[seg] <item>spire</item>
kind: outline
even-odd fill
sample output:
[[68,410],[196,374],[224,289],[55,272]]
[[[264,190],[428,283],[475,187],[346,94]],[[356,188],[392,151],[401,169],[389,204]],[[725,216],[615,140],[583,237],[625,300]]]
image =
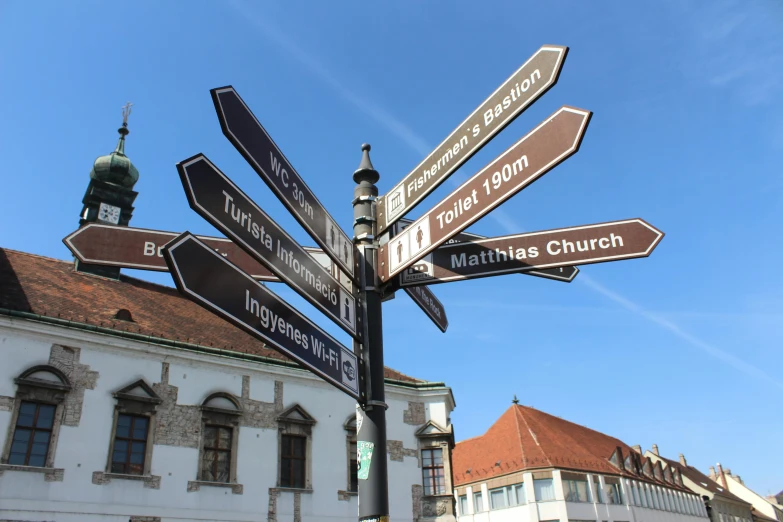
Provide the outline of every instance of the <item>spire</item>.
[[515,393],[512,402],[514,405],[518,405],[519,403],[519,401],[516,395]]
[[124,156],[125,154],[124,150],[125,146],[125,136],[129,135],[128,122],[128,118],[131,113],[131,108],[133,104],[131,102],[127,102],[125,106],[122,107],[123,122],[121,127],[118,130],[120,137],[117,145],[114,152]]
[[360,179],[368,181],[373,184],[377,182],[379,178],[378,172],[374,169],[369,156],[369,152],[371,149],[371,145],[366,143],[361,146],[363,152],[362,159],[358,168],[353,174],[353,178],[355,182],[359,183]]

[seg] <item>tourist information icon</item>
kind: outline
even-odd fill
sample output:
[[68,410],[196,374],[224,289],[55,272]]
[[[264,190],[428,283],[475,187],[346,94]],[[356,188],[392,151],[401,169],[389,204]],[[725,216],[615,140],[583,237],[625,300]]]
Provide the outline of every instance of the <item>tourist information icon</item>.
[[513,273],[521,273],[538,268],[555,268],[577,264],[589,264],[644,257],[649,256],[664,236],[662,232],[640,219],[627,220],[476,240],[444,245],[438,248],[417,263],[421,270],[413,273],[404,272],[399,285],[403,287],[469,279]]
[[210,90],[223,133],[320,247],[324,249],[348,276],[355,280],[354,269],[354,246],[352,240],[345,234],[274,142],[255,116],[233,87],[229,86]]
[[356,305],[354,296],[344,289],[342,285],[243,192],[223,173],[203,155],[199,154],[177,164],[177,168],[191,208],[231,239],[252,257],[265,266],[309,302],[328,316],[353,337],[361,339],[356,327]]
[[551,88],[557,82],[568,51],[568,47],[547,45],[538,50],[472,113],[439,145],[392,189],[378,200],[378,234],[380,234],[419,203],[496,135]]
[[176,238],[163,249],[164,257],[179,291],[204,308],[247,332],[319,376],[355,399],[359,399],[357,359],[353,352],[341,344],[318,326],[283,300],[193,235],[186,232]]
[[578,151],[592,113],[581,109],[564,106],[553,114],[412,224],[401,233],[379,249],[379,277],[383,283],[401,272],[518,192],[535,181]]

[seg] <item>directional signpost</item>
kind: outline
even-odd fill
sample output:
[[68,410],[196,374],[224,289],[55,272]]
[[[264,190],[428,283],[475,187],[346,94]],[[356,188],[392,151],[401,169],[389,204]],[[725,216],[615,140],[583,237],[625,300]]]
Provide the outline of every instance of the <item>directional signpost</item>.
[[[564,282],[572,282],[579,272],[579,270],[575,265],[548,269],[532,269],[521,273],[547,279],[556,280]],[[469,241],[488,239],[484,236],[463,231],[450,239],[445,244],[447,245]],[[419,261],[407,269],[399,276],[402,281],[411,280],[416,277],[417,273],[428,270],[426,265]],[[399,226],[399,232],[395,233],[396,236],[403,230],[412,224],[412,220],[402,218],[395,224],[395,228]]]
[[328,253],[347,275],[354,278],[353,243],[337,224],[278,147],[233,87],[229,86],[210,90],[218,116],[224,134],[316,242],[320,246]]
[[[379,199],[376,184],[380,177],[369,159],[370,145],[364,145],[360,167],[353,173],[353,241],[341,230],[232,86],[210,91],[224,134],[322,249],[304,249],[202,154],[192,157],[177,165],[191,207],[232,241],[135,229],[117,233],[114,227],[87,226],[63,240],[82,261],[161,270],[160,245],[166,263],[180,291],[196,303],[256,337],[357,400],[363,413],[357,436],[357,447],[363,449],[359,477],[359,521],[387,522],[389,514],[383,338],[382,303],[402,287],[444,333],[449,325],[444,308],[427,285],[512,273],[522,273],[569,282],[579,273],[575,265],[649,256],[664,234],[640,219],[489,238],[468,233],[463,230],[577,152],[590,119],[590,111],[563,106],[416,221],[403,220],[405,215],[483,146],[557,82],[568,48],[544,45],[386,195]],[[353,352],[254,279],[285,282],[353,337]],[[378,236],[388,229],[389,241]]]
[[194,236],[186,232],[167,245],[164,256],[179,291],[207,310],[218,315],[287,356],[354,398],[359,399],[356,356],[314,323]]
[[405,287],[515,273],[522,273],[539,268],[557,268],[574,264],[590,264],[649,256],[665,234],[639,218],[628,220],[491,238],[444,245],[438,248],[416,264],[424,264],[424,269],[408,277],[404,272],[400,286]]
[[382,282],[388,281],[458,233],[578,151],[592,112],[564,106],[557,111],[478,173],[469,179],[437,205],[385,245],[379,251],[380,266],[379,275]]
[[341,284],[227,177],[203,155],[199,154],[176,165],[191,208],[231,239],[252,257],[265,266],[309,302],[328,316],[347,332],[358,339],[361,335],[357,332],[355,312],[356,305],[354,296],[343,288]]
[[567,47],[546,45],[542,47],[532,56],[499,87],[411,172],[407,175],[386,195],[378,200],[378,234],[384,232],[387,228],[415,206],[477,152],[497,134],[552,87],[557,81],[568,51]]

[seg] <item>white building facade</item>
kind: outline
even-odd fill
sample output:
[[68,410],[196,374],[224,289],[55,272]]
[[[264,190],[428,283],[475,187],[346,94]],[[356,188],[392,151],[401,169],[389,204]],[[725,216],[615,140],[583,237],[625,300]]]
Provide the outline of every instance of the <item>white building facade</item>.
[[488,480],[457,488],[455,494],[460,522],[595,522],[705,522],[708,518],[704,503],[694,494],[624,477],[551,469],[516,473],[492,478]]
[[[18,317],[0,314],[0,443],[3,449],[0,471],[0,520],[73,522],[222,521],[356,521],[357,512],[355,464],[356,413],[354,400],[309,373],[295,368],[224,355],[220,357]],[[388,458],[391,516],[394,521],[443,520],[422,496],[421,446],[440,449],[448,460],[451,436],[450,413],[455,406],[450,390],[441,384],[415,384],[387,380]]]

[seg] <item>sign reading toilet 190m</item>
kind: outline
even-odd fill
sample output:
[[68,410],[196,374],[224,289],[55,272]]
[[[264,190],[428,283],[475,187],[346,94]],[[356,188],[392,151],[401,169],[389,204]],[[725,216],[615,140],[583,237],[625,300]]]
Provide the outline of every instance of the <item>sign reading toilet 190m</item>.
[[233,87],[211,89],[211,93],[223,133],[309,234],[352,280],[356,280],[354,272],[354,247],[352,242],[337,224],[278,147]]
[[315,259],[275,222],[251,199],[207,158],[201,153],[177,164],[177,168],[191,208],[226,235],[251,256],[261,263],[308,301],[324,313],[355,338],[361,339],[356,327],[356,305],[354,296],[348,291]]
[[557,82],[568,51],[568,47],[547,45],[538,50],[472,113],[439,145],[397,185],[387,194],[379,198],[377,210],[378,230],[380,234],[414,207],[518,116],[551,88]]
[[559,109],[488,165],[469,179],[438,204],[379,249],[379,277],[384,282],[403,271],[521,190],[529,185],[578,151],[592,112],[565,106]]
[[662,232],[640,219],[626,220],[537,232],[475,240],[441,246],[415,264],[416,270],[406,270],[400,278],[400,286],[405,287],[438,283],[513,273],[521,273],[538,268],[554,268],[622,260],[649,256],[664,236]]
[[186,231],[164,247],[164,257],[179,291],[195,303],[232,324],[244,330],[270,347],[290,358],[354,398],[359,399],[358,388],[357,358],[354,353],[344,346],[283,300],[194,236]]

